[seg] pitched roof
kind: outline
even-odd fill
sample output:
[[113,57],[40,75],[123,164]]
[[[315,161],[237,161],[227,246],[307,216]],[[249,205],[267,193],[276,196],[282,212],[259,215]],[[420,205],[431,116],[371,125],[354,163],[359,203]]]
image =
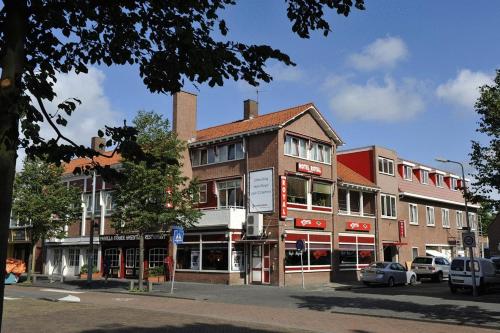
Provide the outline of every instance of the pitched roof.
[[341,182],[346,183],[365,186],[367,187],[378,188],[377,185],[344,164],[338,161],[337,162],[337,176]]
[[[260,129],[270,128],[283,125],[307,110],[312,109],[316,111],[320,119],[325,122],[328,127],[330,127],[316,109],[313,103],[309,103],[298,106],[272,113],[261,115],[251,119],[241,120],[200,130],[197,131],[196,141],[208,141],[233,135],[241,134]],[[333,130],[330,129],[340,143],[341,141]]]
[[[92,160],[88,158],[79,158],[72,160],[68,163],[63,164],[64,170],[64,174],[72,173],[76,167],[80,167],[89,164]],[[121,160],[121,155],[116,154],[111,157],[100,156],[94,157],[94,161],[100,164],[101,166],[118,164]],[[107,152],[109,155],[113,152]]]

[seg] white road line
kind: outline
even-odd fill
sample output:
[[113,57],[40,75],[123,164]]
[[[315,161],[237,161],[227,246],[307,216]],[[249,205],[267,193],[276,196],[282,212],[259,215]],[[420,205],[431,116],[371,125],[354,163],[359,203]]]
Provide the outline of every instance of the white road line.
[[5,300],[17,300],[21,298],[8,297],[4,297]]
[[125,302],[130,301],[135,299],[133,298],[114,298],[114,300],[119,301]]
[[85,292],[79,291],[64,290],[58,289],[51,289],[48,288],[44,289],[40,289],[40,291],[51,292],[61,293],[70,294],[82,294]]
[[69,302],[80,302],[80,298],[72,295],[68,295],[68,296],[58,299],[58,301]]

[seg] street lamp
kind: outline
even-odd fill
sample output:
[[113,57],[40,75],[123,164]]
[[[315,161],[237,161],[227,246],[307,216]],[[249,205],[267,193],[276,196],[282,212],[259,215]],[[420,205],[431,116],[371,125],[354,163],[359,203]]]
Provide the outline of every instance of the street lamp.
[[[441,158],[434,159],[439,162],[446,163],[451,163],[460,165],[462,174],[462,180],[464,195],[465,212],[466,216],[466,222],[468,231],[470,231],[471,227],[469,219],[467,200],[467,188],[465,178],[465,174],[463,164],[460,162],[450,160]],[[472,280],[473,296],[478,296],[477,288],[476,284],[475,271],[474,259],[473,248],[471,245],[469,248],[470,263],[470,267],[472,275]]]

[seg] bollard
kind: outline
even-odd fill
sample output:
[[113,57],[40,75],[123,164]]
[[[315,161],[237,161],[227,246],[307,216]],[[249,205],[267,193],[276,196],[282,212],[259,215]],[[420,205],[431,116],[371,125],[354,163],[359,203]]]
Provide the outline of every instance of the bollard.
[[32,283],[35,284],[37,279],[36,275],[34,273],[32,276]]
[[152,281],[148,281],[148,292],[152,292],[153,290],[153,283]]
[[134,282],[132,279],[130,282],[130,290],[134,290]]

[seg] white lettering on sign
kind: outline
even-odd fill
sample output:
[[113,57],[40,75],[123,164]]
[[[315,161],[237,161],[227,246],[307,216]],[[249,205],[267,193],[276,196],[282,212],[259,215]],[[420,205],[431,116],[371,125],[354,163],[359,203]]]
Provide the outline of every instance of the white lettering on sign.
[[255,213],[270,212],[274,211],[274,194],[273,169],[265,169],[267,170],[251,171],[249,174],[249,200],[250,212]]
[[297,165],[297,171],[311,174],[320,175],[322,174],[322,170],[321,167],[307,164],[306,163],[298,162]]
[[288,213],[287,208],[287,181],[286,176],[280,176],[280,218],[282,219],[286,219]]

